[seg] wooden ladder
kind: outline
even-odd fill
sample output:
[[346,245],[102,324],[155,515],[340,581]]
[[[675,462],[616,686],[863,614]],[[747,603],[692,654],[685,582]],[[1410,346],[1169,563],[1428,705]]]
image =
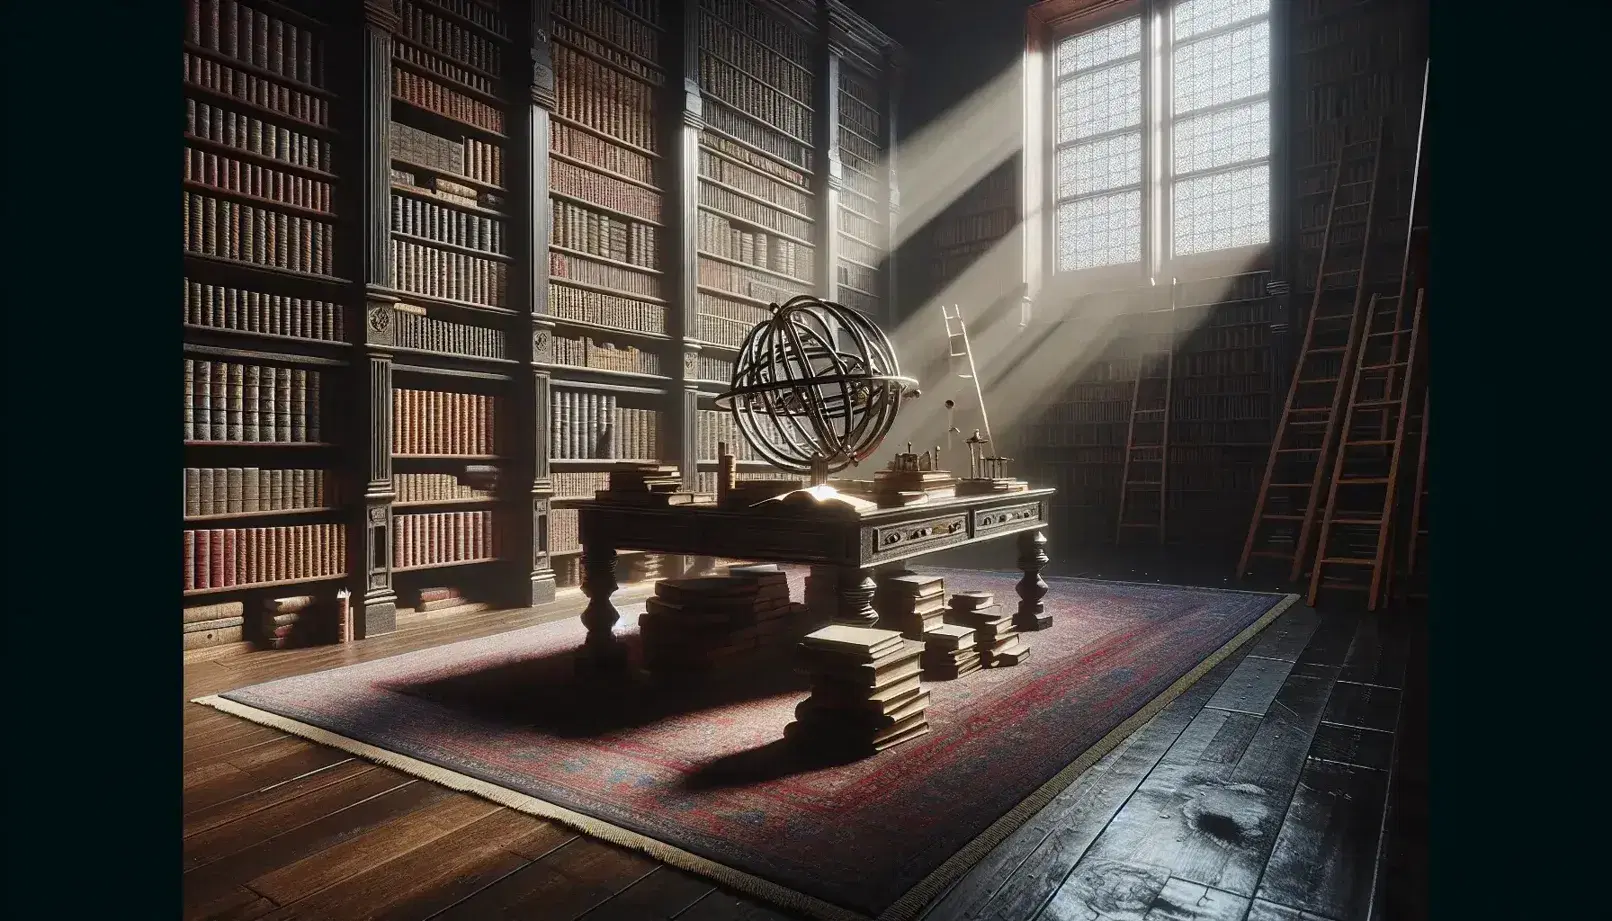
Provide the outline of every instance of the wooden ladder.
[[1416,587],[1412,582],[1418,575],[1418,557],[1425,552],[1423,545],[1429,533],[1427,518],[1427,506],[1428,488],[1427,473],[1430,408],[1430,388],[1424,388],[1422,394],[1422,405],[1417,460],[1408,530],[1408,546],[1405,571],[1409,592],[1415,597]]
[[[1358,356],[1343,425],[1343,437],[1335,458],[1307,600],[1313,606],[1322,587],[1365,590],[1368,610],[1376,610],[1393,564],[1390,536],[1412,390],[1410,380],[1418,351],[1425,292],[1418,291],[1408,328],[1396,322],[1404,314],[1395,307],[1383,307],[1383,299],[1373,296]],[[1330,567],[1367,568],[1369,582],[1325,581]],[[1385,426],[1393,431],[1390,438],[1378,437]],[[1374,329],[1380,321],[1388,321],[1389,329]]]
[[[1143,328],[1139,335],[1137,376],[1133,390],[1122,473],[1115,541],[1120,543],[1128,531],[1153,531],[1160,546],[1165,542],[1166,501],[1171,395],[1173,387],[1175,286],[1173,284],[1170,307],[1138,315]],[[1156,495],[1156,504],[1132,499]]]
[[1298,357],[1261,483],[1237,571],[1239,577],[1248,576],[1253,558],[1290,559],[1288,581],[1296,581],[1304,574],[1309,546],[1331,453],[1336,440],[1341,404],[1348,389],[1363,311],[1384,142],[1383,121],[1375,137],[1344,145],[1335,163],[1315,288]]

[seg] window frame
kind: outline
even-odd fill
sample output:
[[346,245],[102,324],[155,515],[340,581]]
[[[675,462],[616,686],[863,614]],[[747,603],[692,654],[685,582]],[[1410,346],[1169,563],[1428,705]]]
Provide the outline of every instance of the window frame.
[[[1178,178],[1173,170],[1173,131],[1178,120],[1173,97],[1173,0],[1045,0],[1028,8],[1025,79],[1025,177],[1022,206],[1024,215],[1039,215],[1028,228],[1025,258],[1026,277],[1038,284],[1075,282],[1084,290],[1118,290],[1178,280],[1196,280],[1274,268],[1279,226],[1278,189],[1279,135],[1277,31],[1279,0],[1263,16],[1239,20],[1192,37],[1189,44],[1263,20],[1269,24],[1270,81],[1263,95],[1225,104],[1230,109],[1261,97],[1269,108],[1270,145],[1265,157],[1180,175],[1188,179],[1265,163],[1269,175],[1268,240],[1264,243],[1184,255],[1174,253],[1174,191]],[[1141,19],[1143,50],[1142,83],[1142,259],[1137,263],[1059,271],[1057,260],[1057,153],[1061,146],[1057,140],[1057,47],[1061,41],[1138,15]],[[1208,114],[1222,106],[1195,110],[1191,115]]]

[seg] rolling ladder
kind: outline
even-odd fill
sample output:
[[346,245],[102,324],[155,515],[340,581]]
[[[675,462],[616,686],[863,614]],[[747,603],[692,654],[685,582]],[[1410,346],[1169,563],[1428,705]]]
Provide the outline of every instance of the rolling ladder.
[[1120,544],[1128,532],[1152,531],[1159,545],[1165,544],[1167,464],[1169,425],[1174,356],[1174,285],[1170,307],[1137,315],[1143,327],[1139,335],[1137,375],[1133,390],[1122,471],[1115,541]]
[[1272,445],[1237,570],[1238,577],[1248,576],[1253,559],[1270,558],[1290,561],[1288,581],[1297,581],[1306,571],[1307,556],[1330,458],[1338,435],[1338,421],[1354,363],[1372,248],[1374,214],[1382,164],[1384,135],[1381,122],[1376,137],[1344,145],[1334,164],[1317,279],[1294,374]]
[[[1419,351],[1425,292],[1419,290],[1407,325],[1401,321],[1405,313],[1392,304],[1396,299],[1373,297],[1356,363],[1343,425],[1343,436],[1334,462],[1307,599],[1313,606],[1322,588],[1365,590],[1368,610],[1374,610],[1386,594],[1394,563],[1390,548],[1404,443],[1411,404],[1413,371]],[[1332,572],[1364,569],[1368,580],[1359,583]]]

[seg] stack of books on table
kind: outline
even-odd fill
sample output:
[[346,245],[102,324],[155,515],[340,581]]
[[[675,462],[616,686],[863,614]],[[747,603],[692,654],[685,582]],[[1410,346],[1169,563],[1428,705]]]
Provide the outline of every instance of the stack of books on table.
[[807,617],[805,606],[789,600],[787,576],[771,564],[729,567],[726,575],[662,580],[656,584],[656,595],[646,600],[646,610],[639,620],[645,668],[652,672],[688,674],[706,672],[746,657],[754,658],[786,649]]
[[897,631],[908,638],[922,640],[930,629],[943,624],[946,607],[944,580],[940,577],[924,575],[909,571],[879,575],[872,604],[880,614],[879,627]]
[[816,754],[872,754],[918,737],[930,731],[925,712],[930,695],[920,687],[923,644],[904,639],[899,632],[835,624],[812,632],[799,645],[798,671],[812,678],[811,696],[796,707],[796,721],[785,727],[786,738]]
[[695,492],[683,490],[679,468],[673,465],[635,464],[612,469],[609,474],[608,489],[595,491],[595,499],[601,502],[657,507],[698,504],[699,498]]
[[981,654],[977,645],[975,632],[971,627],[949,624],[943,624],[928,630],[924,637],[925,645],[921,659],[924,678],[930,680],[946,680],[955,679],[978,670],[982,667]]
[[982,666],[995,667],[1019,664],[1030,649],[1019,637],[1010,613],[994,600],[992,593],[968,591],[952,594],[946,620],[950,624],[963,626],[973,630]]

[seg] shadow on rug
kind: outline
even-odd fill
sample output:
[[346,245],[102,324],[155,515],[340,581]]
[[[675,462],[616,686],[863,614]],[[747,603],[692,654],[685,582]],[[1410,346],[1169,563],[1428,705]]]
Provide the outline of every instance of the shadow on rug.
[[[698,684],[622,682],[609,694],[574,681],[572,655],[585,633],[576,620],[550,624],[236,690],[202,702],[563,823],[790,908],[830,919],[908,919],[1113,746],[1287,607],[1294,596],[1050,578],[1052,629],[1027,635],[1031,656],[1019,666],[977,672],[955,681],[928,683],[931,733],[870,758],[840,763],[803,760],[781,737],[808,683],[774,660]],[[980,589],[1011,600],[1018,574],[936,570],[951,590]],[[636,654],[638,605],[624,609],[620,630]],[[792,593],[800,598],[800,573],[792,573]]]

